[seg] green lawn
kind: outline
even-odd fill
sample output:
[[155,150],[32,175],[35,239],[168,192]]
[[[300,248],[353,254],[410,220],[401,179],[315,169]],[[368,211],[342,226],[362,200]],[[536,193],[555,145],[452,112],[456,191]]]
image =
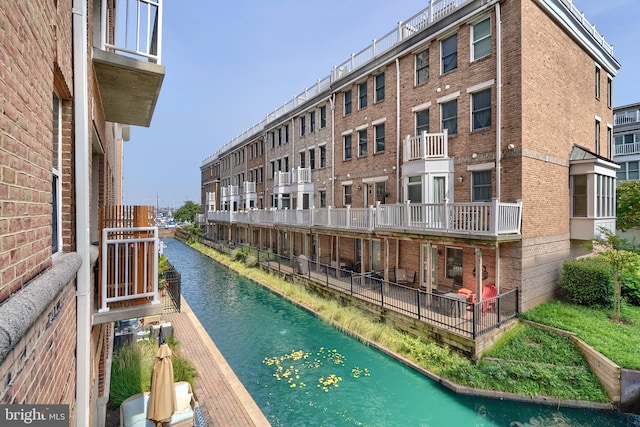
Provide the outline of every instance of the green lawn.
[[623,302],[622,307],[622,323],[615,323],[611,320],[612,310],[591,308],[555,301],[551,301],[521,314],[521,318],[573,332],[588,344],[595,348],[615,363],[624,368],[640,370],[640,307],[632,306]]

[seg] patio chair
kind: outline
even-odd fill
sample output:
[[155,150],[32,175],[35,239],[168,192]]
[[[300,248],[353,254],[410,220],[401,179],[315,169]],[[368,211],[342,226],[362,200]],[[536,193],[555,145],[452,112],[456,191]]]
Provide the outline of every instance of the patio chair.
[[495,298],[497,295],[497,288],[492,284],[488,284],[483,287],[482,298],[482,312],[485,313],[489,311],[495,311]]

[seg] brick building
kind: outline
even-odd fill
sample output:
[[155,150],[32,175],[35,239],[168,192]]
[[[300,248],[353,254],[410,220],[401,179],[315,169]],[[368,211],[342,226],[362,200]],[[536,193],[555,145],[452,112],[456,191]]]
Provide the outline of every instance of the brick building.
[[[319,262],[346,265],[358,272],[377,271],[388,280],[393,268],[414,271],[413,285],[430,293],[465,288],[480,296],[483,284],[494,283],[500,294],[516,288],[520,289],[519,310],[525,310],[554,297],[563,261],[581,254],[584,241],[597,237],[601,226],[615,230],[615,179],[617,166],[612,162],[613,128],[612,89],[619,65],[610,46],[569,0],[438,0],[333,69],[328,75],[201,162],[202,196],[207,235],[214,239],[248,243],[291,257],[301,254]],[[249,183],[257,204],[243,204],[237,188],[246,188]],[[230,194],[236,192],[238,202],[230,203]]]
[[[104,424],[104,411],[108,397],[114,321],[158,311],[160,305],[152,294],[158,283],[153,277],[140,285],[144,292],[128,288],[126,302],[113,286],[128,286],[123,282],[116,284],[107,272],[116,251],[101,251],[111,244],[102,234],[107,216],[98,214],[121,202],[122,142],[128,139],[129,125],[149,126],[164,75],[164,68],[160,63],[160,46],[156,41],[161,29],[161,4],[141,2],[141,13],[147,13],[152,26],[147,33],[154,41],[141,41],[152,50],[131,55],[136,40],[115,40],[125,22],[126,7],[115,9],[119,1],[51,0],[40,2],[11,1],[0,3],[0,59],[2,71],[0,98],[3,113],[0,117],[0,379],[0,402],[4,404],[69,404],[70,425],[95,426]],[[121,236],[130,235],[128,220],[135,215],[113,215],[121,220]],[[156,244],[149,239],[143,244],[152,249]],[[124,264],[137,265],[131,256]],[[134,208],[120,212],[139,212]]]

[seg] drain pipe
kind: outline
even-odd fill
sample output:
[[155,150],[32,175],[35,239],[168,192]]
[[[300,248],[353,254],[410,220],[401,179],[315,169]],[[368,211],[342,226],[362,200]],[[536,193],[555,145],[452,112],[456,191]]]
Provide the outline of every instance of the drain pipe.
[[335,207],[335,199],[334,195],[335,191],[335,93],[333,93],[329,99],[330,106],[331,110],[331,135],[332,151],[331,174],[330,180],[331,186],[331,208]]
[[89,248],[90,244],[89,223],[89,148],[88,101],[88,82],[87,9],[87,2],[83,0],[74,0],[72,10],[73,21],[74,95],[74,132],[75,166],[76,228],[76,251],[80,256],[82,263],[77,273],[76,308],[76,324],[77,332],[76,355],[77,370],[76,377],[76,427],[90,426],[90,331],[91,325],[90,274],[91,270]]
[[400,203],[403,199],[400,194],[400,151],[402,147],[401,133],[400,126],[400,70],[399,59],[397,58],[395,59],[396,67],[396,135],[397,140],[396,159],[396,202]]
[[496,83],[496,191],[497,201],[500,202],[501,198],[501,102],[502,90],[501,67],[501,22],[500,3],[496,2],[495,6],[496,20]]

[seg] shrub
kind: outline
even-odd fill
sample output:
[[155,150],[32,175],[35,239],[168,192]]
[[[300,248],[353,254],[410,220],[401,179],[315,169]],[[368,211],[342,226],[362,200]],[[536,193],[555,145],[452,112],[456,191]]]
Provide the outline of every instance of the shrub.
[[581,259],[579,260],[568,260],[563,263],[562,276],[560,281],[560,285],[565,292],[567,298],[570,302],[586,306],[594,306],[611,307],[613,302],[612,272],[608,266],[601,262],[591,259]]
[[635,271],[626,271],[622,276],[622,295],[629,303],[633,305],[640,306],[640,273]]
[[115,351],[113,357],[109,399],[109,406],[113,408],[119,407],[122,402],[129,397],[142,392],[150,390],[151,379],[156,350],[154,344],[148,341],[143,341],[133,344],[124,344]]
[[258,265],[258,261],[257,257],[253,255],[250,255],[246,257],[245,261],[245,265],[248,267],[252,268],[257,266]]
[[230,254],[230,258],[235,261],[244,261],[245,257],[245,253],[240,249],[236,248],[237,249],[233,249]]

